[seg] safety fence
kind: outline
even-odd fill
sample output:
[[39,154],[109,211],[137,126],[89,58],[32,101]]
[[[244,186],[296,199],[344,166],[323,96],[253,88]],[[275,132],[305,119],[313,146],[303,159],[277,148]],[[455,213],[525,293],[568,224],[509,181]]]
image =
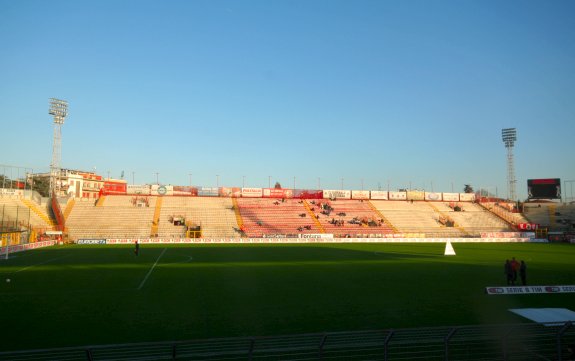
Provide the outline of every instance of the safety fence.
[[490,325],[386,330],[306,334],[282,336],[225,338],[185,341],[107,345],[7,352],[0,352],[0,360],[23,361],[37,360],[86,361],[169,360],[363,360],[502,360],[571,360],[567,345],[575,343],[575,329],[570,322],[549,325],[531,323],[507,325]]

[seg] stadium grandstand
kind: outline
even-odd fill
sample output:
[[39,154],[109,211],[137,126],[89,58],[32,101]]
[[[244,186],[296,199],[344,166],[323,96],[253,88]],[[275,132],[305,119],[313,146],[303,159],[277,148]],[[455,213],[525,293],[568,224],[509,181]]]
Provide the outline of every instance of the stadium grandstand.
[[561,241],[573,239],[575,216],[575,204],[532,200],[522,203],[481,196],[477,193],[447,193],[406,190],[397,191],[311,190],[274,188],[198,187],[154,184],[150,185],[128,185],[125,180],[106,179],[94,173],[61,169],[59,180],[59,194],[51,198],[43,197],[33,188],[32,179],[43,177],[40,174],[4,183],[10,186],[1,189],[0,198],[2,232],[25,231],[29,239],[19,239],[16,243],[27,243],[54,237],[65,242],[75,242],[87,239],[177,239],[183,242],[203,242],[210,239],[279,238],[286,239],[319,238],[385,240],[391,238],[475,238],[499,236],[510,237],[550,238]]

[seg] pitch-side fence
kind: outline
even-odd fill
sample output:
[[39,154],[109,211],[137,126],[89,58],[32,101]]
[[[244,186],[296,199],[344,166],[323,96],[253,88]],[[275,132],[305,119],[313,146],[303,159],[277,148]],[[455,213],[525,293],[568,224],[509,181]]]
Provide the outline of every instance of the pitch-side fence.
[[155,360],[351,360],[504,360],[570,360],[566,346],[575,342],[575,329],[571,322],[550,325],[537,324],[491,325],[387,330],[352,332],[338,332],[265,337],[224,338],[187,341],[127,344],[6,352],[0,352],[0,360],[22,361],[45,360],[73,361],[78,360],[98,361]]

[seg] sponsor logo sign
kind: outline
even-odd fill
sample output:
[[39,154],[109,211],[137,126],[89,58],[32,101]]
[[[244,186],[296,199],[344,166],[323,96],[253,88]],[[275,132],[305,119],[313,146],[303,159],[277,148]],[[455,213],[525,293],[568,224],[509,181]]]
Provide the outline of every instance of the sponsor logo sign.
[[238,187],[220,187],[219,191],[220,197],[226,197],[239,198],[241,195],[241,189]]
[[407,198],[410,200],[424,200],[425,198],[424,191],[413,190],[409,190],[408,192],[407,190]]
[[127,188],[127,193],[130,194],[138,194],[149,195],[150,193],[150,186],[148,185],[128,185]]
[[441,193],[427,192],[425,194],[425,200],[430,201],[441,201],[442,199],[442,195]]
[[52,240],[48,241],[44,241],[38,242],[19,245],[14,245],[7,247],[1,247],[0,250],[0,255],[5,255],[8,250],[8,253],[12,253],[24,251],[33,249],[46,247],[55,245],[56,242]]
[[459,196],[459,200],[462,201],[474,201],[475,199],[475,194],[473,193],[460,193]]
[[78,239],[76,242],[76,244],[85,245],[99,245],[106,244],[106,239]]
[[242,197],[251,198],[261,198],[263,193],[262,188],[243,188],[242,187],[241,192]]
[[390,191],[389,194],[389,200],[406,200],[407,198],[407,193],[405,192],[394,192]]
[[354,199],[361,199],[359,200],[365,199],[369,199],[370,197],[370,193],[369,191],[359,190],[352,190],[351,193],[351,198]]
[[481,238],[520,238],[522,237],[522,233],[518,232],[484,232],[482,233],[481,234]]
[[531,223],[519,223],[517,225],[520,230],[536,230],[539,228],[539,224]]
[[376,200],[387,200],[388,198],[388,192],[386,191],[371,191],[371,199]]
[[322,239],[334,239],[333,234],[299,234],[299,238]]
[[12,195],[16,195],[21,196],[23,195],[23,191],[22,190],[14,189],[0,189],[0,194]]
[[263,197],[268,198],[293,198],[293,194],[294,194],[292,189],[284,189],[268,188],[264,188],[263,191]]
[[556,286],[550,285],[552,286],[521,286],[499,287],[486,287],[485,292],[489,295],[497,295],[520,294],[538,294],[561,293],[575,293],[575,285],[560,285]]
[[459,193],[442,193],[443,202],[444,201],[459,201]]
[[323,198],[326,199],[351,199],[351,191],[349,190],[323,190]]
[[217,187],[202,187],[198,188],[198,196],[213,196],[217,197],[219,195],[219,191]]

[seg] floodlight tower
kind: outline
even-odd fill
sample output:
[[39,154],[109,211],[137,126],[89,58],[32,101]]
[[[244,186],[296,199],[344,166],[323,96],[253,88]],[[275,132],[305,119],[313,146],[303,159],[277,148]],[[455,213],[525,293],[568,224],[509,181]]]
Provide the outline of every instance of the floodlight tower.
[[50,103],[49,114],[53,115],[54,127],[52,161],[50,167],[50,191],[55,192],[61,188],[57,179],[57,178],[61,170],[61,127],[64,123],[65,119],[67,115],[68,105],[67,101],[54,98],[50,98]]
[[504,143],[507,150],[507,168],[508,172],[507,176],[508,184],[508,195],[511,200],[515,201],[516,197],[515,186],[516,182],[515,178],[514,161],[513,151],[514,143],[517,139],[516,132],[516,128],[506,128],[502,130],[502,139]]

